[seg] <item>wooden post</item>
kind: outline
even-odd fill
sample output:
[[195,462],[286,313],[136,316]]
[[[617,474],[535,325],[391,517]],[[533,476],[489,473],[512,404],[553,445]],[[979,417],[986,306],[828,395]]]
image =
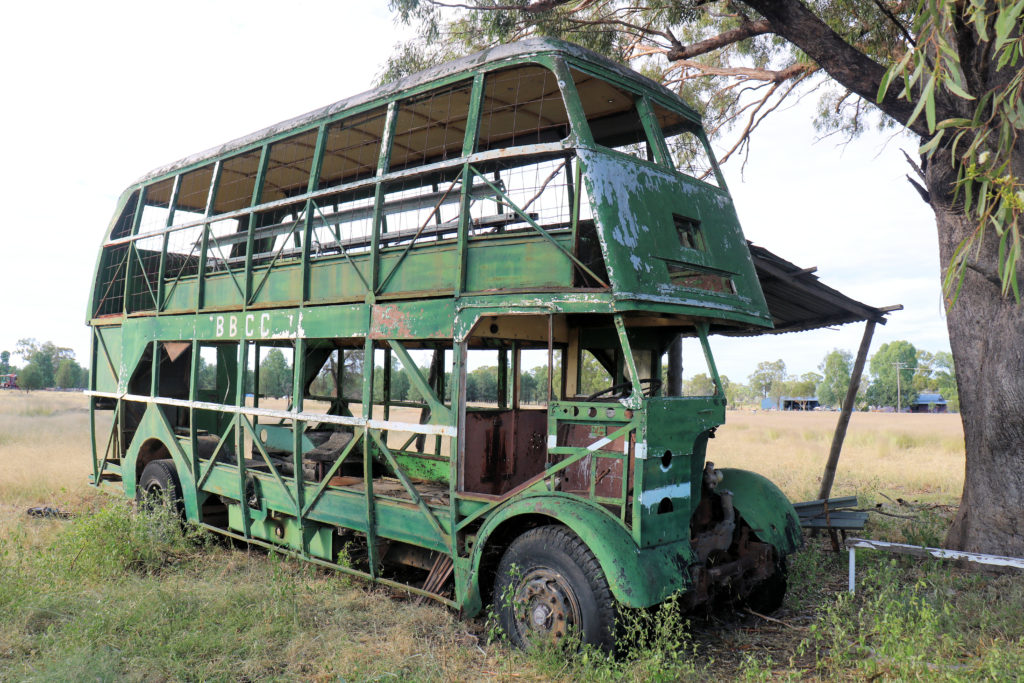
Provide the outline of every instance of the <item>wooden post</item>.
[[866,323],[864,334],[858,351],[849,386],[836,427],[828,459],[824,471],[818,498],[825,499],[829,497],[834,480],[838,462],[860,382],[876,322],[869,319]]

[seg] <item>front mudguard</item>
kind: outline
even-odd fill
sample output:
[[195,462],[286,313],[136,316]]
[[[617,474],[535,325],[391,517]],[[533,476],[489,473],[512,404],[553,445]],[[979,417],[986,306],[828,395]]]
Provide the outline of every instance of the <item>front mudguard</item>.
[[803,537],[798,516],[790,502],[782,491],[764,476],[747,470],[727,468],[720,468],[723,478],[716,488],[720,492],[726,490],[733,492],[733,504],[735,508],[751,528],[759,540],[774,546],[780,558],[793,553],[803,545]]
[[510,501],[491,514],[477,536],[465,593],[460,601],[466,616],[475,616],[482,607],[479,572],[482,558],[492,534],[504,524],[521,515],[544,516],[571,529],[595,555],[607,579],[613,595],[620,604],[635,608],[649,607],[660,603],[676,592],[685,590],[692,584],[687,567],[695,560],[688,542],[672,543],[640,550],[629,532],[610,512],[599,506],[571,495],[554,492],[546,492]]

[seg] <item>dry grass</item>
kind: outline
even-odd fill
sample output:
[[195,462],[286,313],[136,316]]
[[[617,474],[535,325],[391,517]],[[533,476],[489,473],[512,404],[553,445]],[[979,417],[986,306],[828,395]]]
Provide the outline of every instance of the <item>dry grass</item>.
[[[619,664],[582,663],[512,651],[502,645],[487,645],[482,622],[468,622],[438,605],[415,605],[405,596],[300,563],[285,561],[259,552],[212,545],[177,557],[174,565],[156,572],[108,577],[70,572],[76,553],[68,550],[68,534],[90,519],[87,515],[71,523],[27,518],[25,507],[47,504],[75,512],[97,509],[115,500],[86,486],[90,463],[87,400],[79,394],[0,392],[0,560],[0,634],[0,680],[136,680],[241,679],[334,680],[339,674],[350,680],[563,680],[581,676],[597,680],[650,680],[661,655]],[[962,481],[963,445],[958,416],[858,414],[853,417],[836,484],[836,494],[884,492],[894,496],[955,498]],[[763,472],[796,500],[814,497],[837,415],[833,413],[732,413],[709,447],[709,458],[721,466],[740,466]],[[763,678],[767,671],[710,667],[696,678]],[[700,661],[722,655],[731,634],[716,630]],[[393,418],[418,422],[418,412],[401,410]],[[677,666],[668,679],[691,676],[691,668]],[[803,582],[823,585],[827,577],[817,575]],[[4,577],[5,566],[17,569]]]
[[[897,497],[956,502],[962,489],[964,472],[964,443],[960,416],[953,414],[919,414],[855,413],[851,418],[833,489],[833,495],[868,495],[878,492]],[[718,466],[738,467],[760,472],[779,485],[792,500],[808,500],[816,498],[838,415],[834,412],[762,412],[728,411],[726,423],[708,445],[708,458]]]
[[[67,505],[91,496],[86,480],[91,468],[88,403],[85,397],[77,393],[0,391],[0,465],[4,474],[0,477],[0,498],[4,505]],[[109,421],[109,412],[101,416]]]

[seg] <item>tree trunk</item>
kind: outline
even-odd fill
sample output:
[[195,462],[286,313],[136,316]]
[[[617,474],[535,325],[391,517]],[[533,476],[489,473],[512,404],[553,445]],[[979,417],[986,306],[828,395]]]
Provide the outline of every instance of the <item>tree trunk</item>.
[[[1024,557],[1024,307],[1011,297],[1002,297],[997,272],[997,236],[989,226],[984,245],[967,270],[957,302],[951,306],[947,300],[947,325],[955,363],[966,449],[965,481],[959,511],[945,541],[947,547],[969,551]],[[939,153],[932,159],[927,172],[927,183],[936,217],[942,270],[944,274],[956,246],[977,227],[977,222],[965,214],[962,203],[952,203],[949,190],[955,177],[947,154]]]

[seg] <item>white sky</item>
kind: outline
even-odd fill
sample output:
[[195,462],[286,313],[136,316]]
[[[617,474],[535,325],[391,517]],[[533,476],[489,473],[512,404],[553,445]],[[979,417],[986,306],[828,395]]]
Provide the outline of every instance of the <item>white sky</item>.
[[[388,54],[407,31],[396,27],[382,2],[202,2],[148,3],[128,2],[80,3],[63,0],[56,3],[15,3],[5,8],[5,35],[0,44],[0,85],[5,96],[0,118],[5,135],[0,164],[0,204],[5,208],[0,275],[0,349],[14,350],[18,338],[31,337],[70,346],[84,365],[89,357],[85,309],[98,247],[122,189],[149,170],[369,88]],[[807,108],[776,114],[759,129],[742,182],[738,162],[725,169],[747,238],[802,267],[816,266],[823,282],[865,303],[878,306],[901,303],[907,308],[877,330],[872,350],[884,342],[902,338],[931,351],[949,349],[939,290],[937,247],[932,214],[903,177],[907,169],[899,148],[913,152],[914,143],[871,134],[840,150],[828,141],[814,145]],[[743,382],[759,360],[783,359],[793,374],[813,370],[832,347],[856,350],[862,326],[847,326],[838,330],[771,336],[752,341],[717,339],[713,345],[720,372]],[[687,361],[687,375],[701,370]]]

